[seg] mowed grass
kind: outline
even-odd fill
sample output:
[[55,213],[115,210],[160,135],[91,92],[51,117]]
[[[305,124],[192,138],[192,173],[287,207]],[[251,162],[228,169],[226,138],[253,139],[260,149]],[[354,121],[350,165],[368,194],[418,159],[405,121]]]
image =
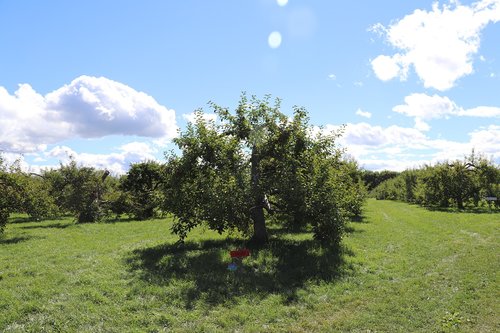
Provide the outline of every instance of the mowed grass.
[[340,255],[315,243],[309,233],[290,234],[274,228],[271,243],[263,249],[252,249],[252,256],[244,260],[244,268],[233,272],[228,270],[229,250],[244,246],[244,240],[236,236],[220,235],[201,228],[192,232],[185,245],[175,246],[177,238],[169,233],[170,222],[163,220],[75,225],[70,219],[39,222],[21,222],[8,224],[5,236],[0,241],[0,332],[280,332],[500,332],[499,241],[500,214],[466,214],[429,211],[402,203],[368,200],[363,220],[350,224]]

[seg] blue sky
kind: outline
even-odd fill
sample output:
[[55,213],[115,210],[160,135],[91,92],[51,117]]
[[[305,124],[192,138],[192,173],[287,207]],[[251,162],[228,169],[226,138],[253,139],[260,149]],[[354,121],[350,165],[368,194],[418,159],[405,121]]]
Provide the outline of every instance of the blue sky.
[[330,129],[346,124],[346,131],[340,142],[365,168],[375,170],[388,169],[397,170],[448,159],[462,158],[473,148],[500,164],[500,0],[456,1],[310,1],[289,0],[205,1],[56,1],[0,0],[0,149],[9,160],[20,158],[24,167],[34,170],[66,162],[71,154],[81,163],[124,173],[130,163],[148,159],[162,160],[164,151],[174,148],[171,139],[185,126],[190,114],[197,108],[207,109],[208,100],[234,109],[242,91],[261,97],[268,94],[282,99],[283,112],[289,114],[293,105],[303,106],[309,111],[312,123]]

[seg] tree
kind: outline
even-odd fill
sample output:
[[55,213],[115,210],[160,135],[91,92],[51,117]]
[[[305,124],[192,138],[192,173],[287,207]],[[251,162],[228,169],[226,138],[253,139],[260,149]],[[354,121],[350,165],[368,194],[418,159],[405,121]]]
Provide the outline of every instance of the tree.
[[130,193],[126,192],[121,189],[122,184],[127,176],[123,175],[119,177],[114,177],[112,176],[108,177],[106,183],[107,183],[106,190],[103,194],[103,200],[104,206],[107,212],[106,215],[115,214],[115,219],[119,219],[123,214],[128,214],[132,212],[132,199]]
[[448,173],[451,179],[451,182],[446,183],[450,197],[456,204],[459,209],[464,210],[464,204],[471,195],[473,189],[472,172],[468,168],[466,164],[460,161],[456,161],[448,165]]
[[0,153],[0,235],[4,232],[7,222],[11,212],[13,212],[18,205],[18,196],[16,193],[19,189],[19,185],[15,181],[14,177],[9,173],[6,166],[2,155]]
[[[123,191],[127,192],[130,196],[130,212],[139,220],[149,219],[154,217],[161,201],[161,193],[158,188],[159,185],[162,181],[162,167],[158,162],[152,161],[147,161],[145,162],[137,163],[133,164],[127,174],[122,180],[120,187]],[[123,194],[120,199],[125,200]]]
[[209,104],[220,119],[220,123],[204,120],[202,110],[196,111],[196,121],[188,125],[187,130],[174,140],[181,152],[180,156],[173,153],[167,154],[166,175],[163,187],[165,196],[164,209],[174,214],[176,219],[172,229],[182,240],[193,227],[205,223],[209,228],[222,232],[228,229],[234,229],[253,234],[252,240],[257,243],[265,243],[268,239],[266,216],[273,215],[281,222],[294,226],[311,225],[317,239],[334,243],[339,242],[348,213],[348,203],[342,198],[347,198],[347,193],[354,190],[350,181],[345,182],[349,177],[342,167],[342,152],[334,145],[338,134],[324,135],[321,130],[314,136],[308,123],[307,111],[295,106],[292,120],[280,112],[280,101],[276,100],[274,105],[270,105],[270,96],[260,100],[254,97],[249,100],[243,95],[234,113],[213,103]]
[[362,170],[362,178],[365,183],[366,186],[368,191],[372,191],[374,189],[380,184],[385,181],[396,177],[399,175],[399,172],[386,170],[380,171]]
[[109,171],[98,171],[91,167],[78,166],[75,160],[71,160],[67,165],[61,165],[59,169],[46,171],[43,175],[50,183],[50,194],[62,212],[69,212],[76,215],[77,223],[95,222],[101,219],[103,211],[101,208],[102,198],[106,190],[105,178],[109,175]]
[[4,230],[13,207],[12,201],[13,201],[12,191],[16,189],[17,185],[14,181],[12,177],[7,173],[0,169],[0,194],[1,192],[0,199],[0,234],[2,234]]
[[16,172],[20,170],[19,161],[15,161],[12,165],[7,165],[1,153],[0,154],[0,234],[3,233],[9,217],[12,212],[22,212],[23,187],[19,182]]

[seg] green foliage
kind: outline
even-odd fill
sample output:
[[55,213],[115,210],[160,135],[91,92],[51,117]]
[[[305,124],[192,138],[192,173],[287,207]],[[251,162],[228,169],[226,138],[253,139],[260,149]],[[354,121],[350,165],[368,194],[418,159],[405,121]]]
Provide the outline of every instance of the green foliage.
[[161,193],[157,188],[161,180],[161,166],[155,162],[147,162],[133,165],[129,173],[120,180],[112,176],[108,177],[109,172],[88,167],[79,166],[75,160],[66,165],[61,164],[57,169],[44,170],[41,174],[23,172],[18,161],[10,165],[6,165],[0,155],[0,188],[2,194],[0,198],[0,224],[2,231],[5,226],[7,219],[11,212],[25,213],[32,219],[39,220],[69,213],[74,215],[79,223],[88,222],[96,222],[112,214],[118,217],[123,214],[132,214],[139,219],[150,218],[154,216],[161,201]]
[[175,215],[177,219],[172,229],[183,240],[191,229],[200,224],[206,224],[209,228],[221,232],[233,228],[248,234],[253,223],[253,239],[259,242],[267,242],[266,217],[272,216],[275,221],[297,230],[310,224],[315,231],[315,237],[331,244],[339,243],[347,217],[360,213],[363,196],[358,178],[351,175],[357,172],[357,165],[342,161],[342,153],[334,144],[339,134],[312,134],[307,113],[303,108],[295,107],[292,120],[280,112],[280,100],[271,105],[268,96],[263,100],[243,97],[234,113],[213,103],[211,107],[220,119],[220,123],[205,121],[201,111],[196,111],[196,122],[188,125],[187,129],[175,141],[181,151],[182,156],[167,155],[164,208]]
[[127,193],[118,194],[115,203],[115,208],[121,205],[121,209],[126,209],[136,217],[134,218],[141,220],[153,218],[158,215],[158,208],[162,200],[161,193],[158,188],[159,185],[162,181],[162,167],[158,162],[152,161],[137,163],[132,165],[126,176],[121,179],[120,189]]
[[189,231],[196,226],[205,223],[212,229],[220,232],[230,229],[238,229],[246,232],[249,228],[250,210],[247,201],[249,194],[249,172],[243,157],[243,152],[237,139],[229,135],[221,135],[217,132],[213,123],[203,121],[202,114],[198,111],[196,124],[189,124],[186,131],[175,141],[183,153],[181,158],[172,154],[168,156],[166,175],[167,181],[164,187],[165,202],[164,209],[176,215],[177,219],[171,230],[183,240]]
[[362,209],[366,199],[368,191],[363,179],[363,173],[355,159],[350,158],[343,161],[340,165],[341,170],[340,174],[343,178],[338,181],[345,186],[345,190],[342,192],[343,196],[344,206],[349,216],[359,218],[362,214]]
[[385,170],[381,171],[362,170],[362,178],[365,184],[368,191],[370,192],[374,189],[380,184],[385,181],[396,177],[399,175],[399,172]]
[[0,234],[3,233],[9,217],[12,212],[20,211],[21,207],[21,192],[22,188],[21,187],[14,176],[10,171],[8,167],[5,163],[2,155],[0,153]]
[[108,215],[115,214],[115,219],[119,219],[122,215],[126,214],[130,214],[132,211],[132,204],[133,206],[131,195],[130,193],[122,190],[121,185],[123,181],[126,176],[123,176],[119,178],[113,177],[108,177],[106,181],[107,185],[107,189],[103,196],[103,205],[107,211]]
[[39,175],[24,173],[19,170],[13,175],[20,187],[20,191],[18,212],[26,213],[32,219],[39,220],[51,217],[57,216],[59,211],[52,196],[50,195],[49,190],[50,186],[49,182]]
[[106,185],[104,181],[106,173],[102,171],[98,171],[91,167],[78,166],[76,161],[72,160],[69,164],[65,165],[61,164],[59,169],[46,171],[43,175],[50,184],[50,188],[49,192],[62,212],[69,212],[75,215],[78,223],[93,222],[99,221],[103,216],[103,210],[101,207],[103,194],[106,192]]
[[433,207],[447,208],[452,206],[461,209],[472,206],[477,207],[486,205],[485,197],[499,197],[500,177],[500,168],[482,156],[478,156],[473,152],[462,161],[444,162],[431,166],[427,165],[420,169],[408,170],[401,173],[396,177],[383,182],[373,191],[377,199],[398,200]]

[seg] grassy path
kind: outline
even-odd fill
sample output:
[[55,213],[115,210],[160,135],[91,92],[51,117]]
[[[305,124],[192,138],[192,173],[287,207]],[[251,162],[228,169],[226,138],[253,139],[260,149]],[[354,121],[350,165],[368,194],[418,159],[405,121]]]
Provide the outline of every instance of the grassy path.
[[369,273],[359,278],[369,284],[361,293],[368,294],[358,296],[368,301],[364,304],[360,320],[365,328],[376,327],[382,331],[446,331],[458,328],[460,331],[483,332],[495,332],[500,328],[498,316],[499,312],[498,301],[500,294],[498,283],[498,274],[500,266],[499,239],[500,216],[496,214],[464,214],[433,212],[405,204],[386,201],[370,201],[366,209],[367,223],[356,228],[361,234],[346,241],[357,255],[360,264],[360,271]]
[[177,239],[169,234],[169,223],[160,220],[144,222],[123,222],[112,224],[75,225],[69,220],[9,224],[4,238],[0,240],[0,332],[223,332],[227,331],[260,332],[500,332],[499,241],[500,214],[461,214],[429,211],[402,203],[372,200],[367,203],[364,220],[350,224],[341,258],[317,246],[309,234],[288,234],[275,230],[280,236],[273,239],[267,248],[253,251],[244,271],[230,272],[228,251],[243,244],[241,239],[224,237],[202,229],[194,231],[183,249],[172,246]]

